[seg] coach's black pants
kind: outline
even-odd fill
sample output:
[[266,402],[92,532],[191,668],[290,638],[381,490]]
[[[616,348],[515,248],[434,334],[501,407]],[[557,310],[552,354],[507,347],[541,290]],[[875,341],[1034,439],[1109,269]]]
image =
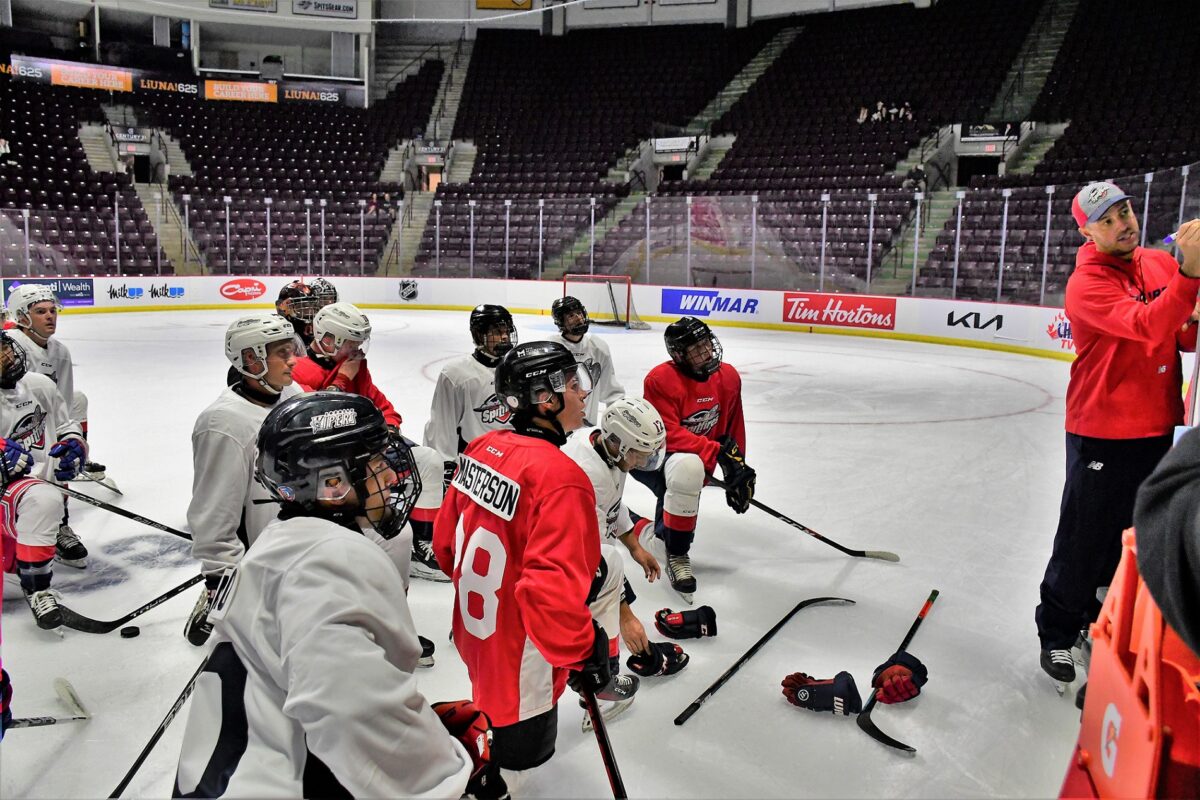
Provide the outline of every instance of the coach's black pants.
[[1119,440],[1090,438],[1067,433],[1066,438],[1066,476],[1059,521],[1052,552],[1040,589],[1041,602],[1035,613],[1042,649],[1068,649],[1073,645],[1079,632],[1096,619],[1101,606],[1096,596],[1098,588],[1109,584],[1121,556],[1121,532],[1130,526],[1138,487],[1150,474],[1171,445],[1172,435],[1141,439]]

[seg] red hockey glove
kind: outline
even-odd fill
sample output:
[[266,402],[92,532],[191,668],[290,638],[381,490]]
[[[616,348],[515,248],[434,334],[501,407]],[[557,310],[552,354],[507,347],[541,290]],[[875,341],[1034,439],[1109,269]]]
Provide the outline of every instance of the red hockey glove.
[[919,659],[907,652],[899,651],[877,668],[872,676],[872,686],[877,689],[876,695],[879,702],[887,704],[899,703],[912,699],[920,694],[920,689],[927,681],[927,669]]
[[655,626],[660,633],[674,639],[698,638],[717,635],[717,628],[715,612],[711,607],[706,605],[693,610],[689,609],[681,612],[673,612],[666,607],[655,613]]
[[847,671],[841,671],[834,678],[819,680],[799,671],[785,677],[782,682],[783,694],[792,705],[819,712],[829,711],[835,714],[849,715],[859,713],[862,709],[861,698],[853,678]]
[[503,797],[508,791],[496,765],[492,764],[490,749],[493,736],[489,717],[469,700],[435,702],[432,707],[451,736],[463,744],[471,757],[473,766],[466,793],[481,800]]

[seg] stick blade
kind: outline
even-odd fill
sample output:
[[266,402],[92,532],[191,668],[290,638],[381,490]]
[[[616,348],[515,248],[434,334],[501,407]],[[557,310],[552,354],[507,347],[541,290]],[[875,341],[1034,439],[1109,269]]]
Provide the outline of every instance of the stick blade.
[[900,562],[900,557],[896,554],[890,551],[870,550],[866,550],[864,553],[865,557],[892,562]]
[[91,714],[82,703],[73,685],[64,678],[60,677],[55,679],[53,684],[56,693],[65,706],[75,715],[91,719]]
[[856,719],[858,727],[873,739],[884,745],[895,749],[909,756],[915,755],[916,749],[887,735],[878,728],[871,719],[869,710],[858,715]]

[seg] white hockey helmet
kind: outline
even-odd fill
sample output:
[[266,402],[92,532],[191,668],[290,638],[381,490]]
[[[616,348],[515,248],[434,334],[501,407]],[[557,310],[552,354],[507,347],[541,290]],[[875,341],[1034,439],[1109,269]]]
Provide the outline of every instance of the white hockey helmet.
[[29,327],[30,323],[29,310],[35,305],[42,302],[50,302],[58,307],[58,299],[52,290],[45,284],[25,283],[12,288],[7,305],[8,318],[20,327]]
[[616,461],[620,462],[630,450],[645,454],[645,459],[636,468],[649,471],[657,470],[662,464],[665,457],[666,431],[661,415],[651,404],[642,398],[623,397],[608,405],[601,418],[600,429],[606,442],[616,449]]
[[268,345],[282,341],[294,342],[295,331],[291,323],[279,314],[263,312],[242,316],[231,324],[225,333],[225,352],[228,359],[238,372],[248,377],[262,381],[267,372]]
[[338,360],[344,359],[357,354],[365,354],[368,349],[372,327],[366,315],[350,302],[337,302],[321,308],[313,318],[313,350],[319,354]]

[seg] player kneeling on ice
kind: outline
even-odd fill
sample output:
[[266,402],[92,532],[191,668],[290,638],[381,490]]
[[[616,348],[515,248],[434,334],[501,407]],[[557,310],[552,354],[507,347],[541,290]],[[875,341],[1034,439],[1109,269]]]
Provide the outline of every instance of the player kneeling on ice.
[[381,549],[361,534],[369,529],[386,539],[396,536],[406,521],[421,486],[408,446],[388,429],[382,415],[366,397],[318,391],[281,402],[267,416],[258,435],[254,475],[281,507],[279,518],[268,525],[235,568],[226,575],[211,613],[215,644],[194,689],[174,786],[175,797],[270,796],[315,797],[459,797],[465,792],[504,791],[489,762],[488,719],[465,700],[432,708],[418,691],[414,670],[421,654],[399,571]]
[[64,494],[46,481],[52,468],[55,480],[66,481],[76,477],[86,461],[87,448],[78,425],[68,416],[62,397],[52,381],[44,375],[28,372],[25,352],[16,346],[8,332],[0,332],[0,485],[0,532],[6,539],[4,551],[16,554],[12,562],[4,564],[6,573],[15,570],[39,628],[56,629],[63,623],[58,592],[51,588],[54,559],[75,568],[85,568],[88,551],[68,527],[62,524]]
[[277,314],[259,312],[236,319],[225,332],[225,354],[240,379],[223,389],[216,400],[198,415],[192,434],[194,476],[192,498],[186,514],[193,538],[192,554],[200,563],[206,584],[185,624],[184,635],[193,645],[204,645],[212,628],[206,616],[223,572],[235,564],[279,510],[253,478],[256,436],[270,409],[302,390],[292,382],[297,353],[293,327]]
[[[833,679],[816,679],[802,672],[793,673],[782,680],[783,694],[791,704],[814,711],[848,715],[862,712],[863,704],[853,677],[849,672],[841,671]],[[917,657],[905,651],[899,651],[874,670],[871,683],[879,703],[890,704],[901,703],[916,697],[927,681],[927,669]]]
[[712,475],[719,464],[722,470],[728,503],[738,515],[746,512],[754,493],[756,472],[746,464],[744,456],[746,439],[741,394],[741,377],[735,368],[722,361],[723,349],[708,325],[695,317],[684,317],[666,327],[665,342],[671,360],[653,368],[644,379],[644,397],[659,412],[666,427],[666,462],[658,469],[635,469],[631,475],[650,489],[658,499],[653,533],[666,544],[667,573],[671,586],[690,603],[697,586],[689,555],[698,516],[700,492],[708,475]]
[[[618,631],[631,654],[630,669],[641,675],[673,674],[686,666],[687,657],[678,646],[654,643],[648,640],[643,626],[630,607],[636,596],[628,580],[624,579],[621,558],[612,541],[618,538],[642,570],[647,581],[652,582],[661,575],[661,568],[654,556],[640,544],[638,533],[649,525],[648,519],[635,524],[622,498],[628,472],[633,469],[654,470],[661,466],[665,456],[666,431],[660,415],[648,402],[639,398],[620,398],[608,405],[597,428],[582,429],[569,438],[561,450],[583,469],[593,487],[597,522],[604,539],[601,544],[603,558],[601,570],[606,580],[621,582],[622,588],[619,609],[592,604],[593,617],[607,630]],[[607,719],[623,708],[600,704]],[[615,637],[610,643],[610,652],[615,662],[617,655],[617,641]]]
[[554,753],[558,721],[557,702],[569,680],[575,691],[592,692],[601,700],[627,699],[626,687],[611,678],[609,636],[589,613],[588,601],[615,604],[620,592],[620,580],[604,580],[598,596],[593,593],[601,562],[600,539],[592,487],[583,471],[559,449],[567,442],[567,434],[580,428],[591,378],[560,343],[534,342],[517,345],[502,356],[495,372],[495,393],[512,413],[513,430],[485,432],[466,447],[434,527],[434,552],[443,570],[452,577],[456,594],[453,618],[453,639],[471,678],[474,700],[495,724],[493,758],[509,771],[529,770],[547,761]]

